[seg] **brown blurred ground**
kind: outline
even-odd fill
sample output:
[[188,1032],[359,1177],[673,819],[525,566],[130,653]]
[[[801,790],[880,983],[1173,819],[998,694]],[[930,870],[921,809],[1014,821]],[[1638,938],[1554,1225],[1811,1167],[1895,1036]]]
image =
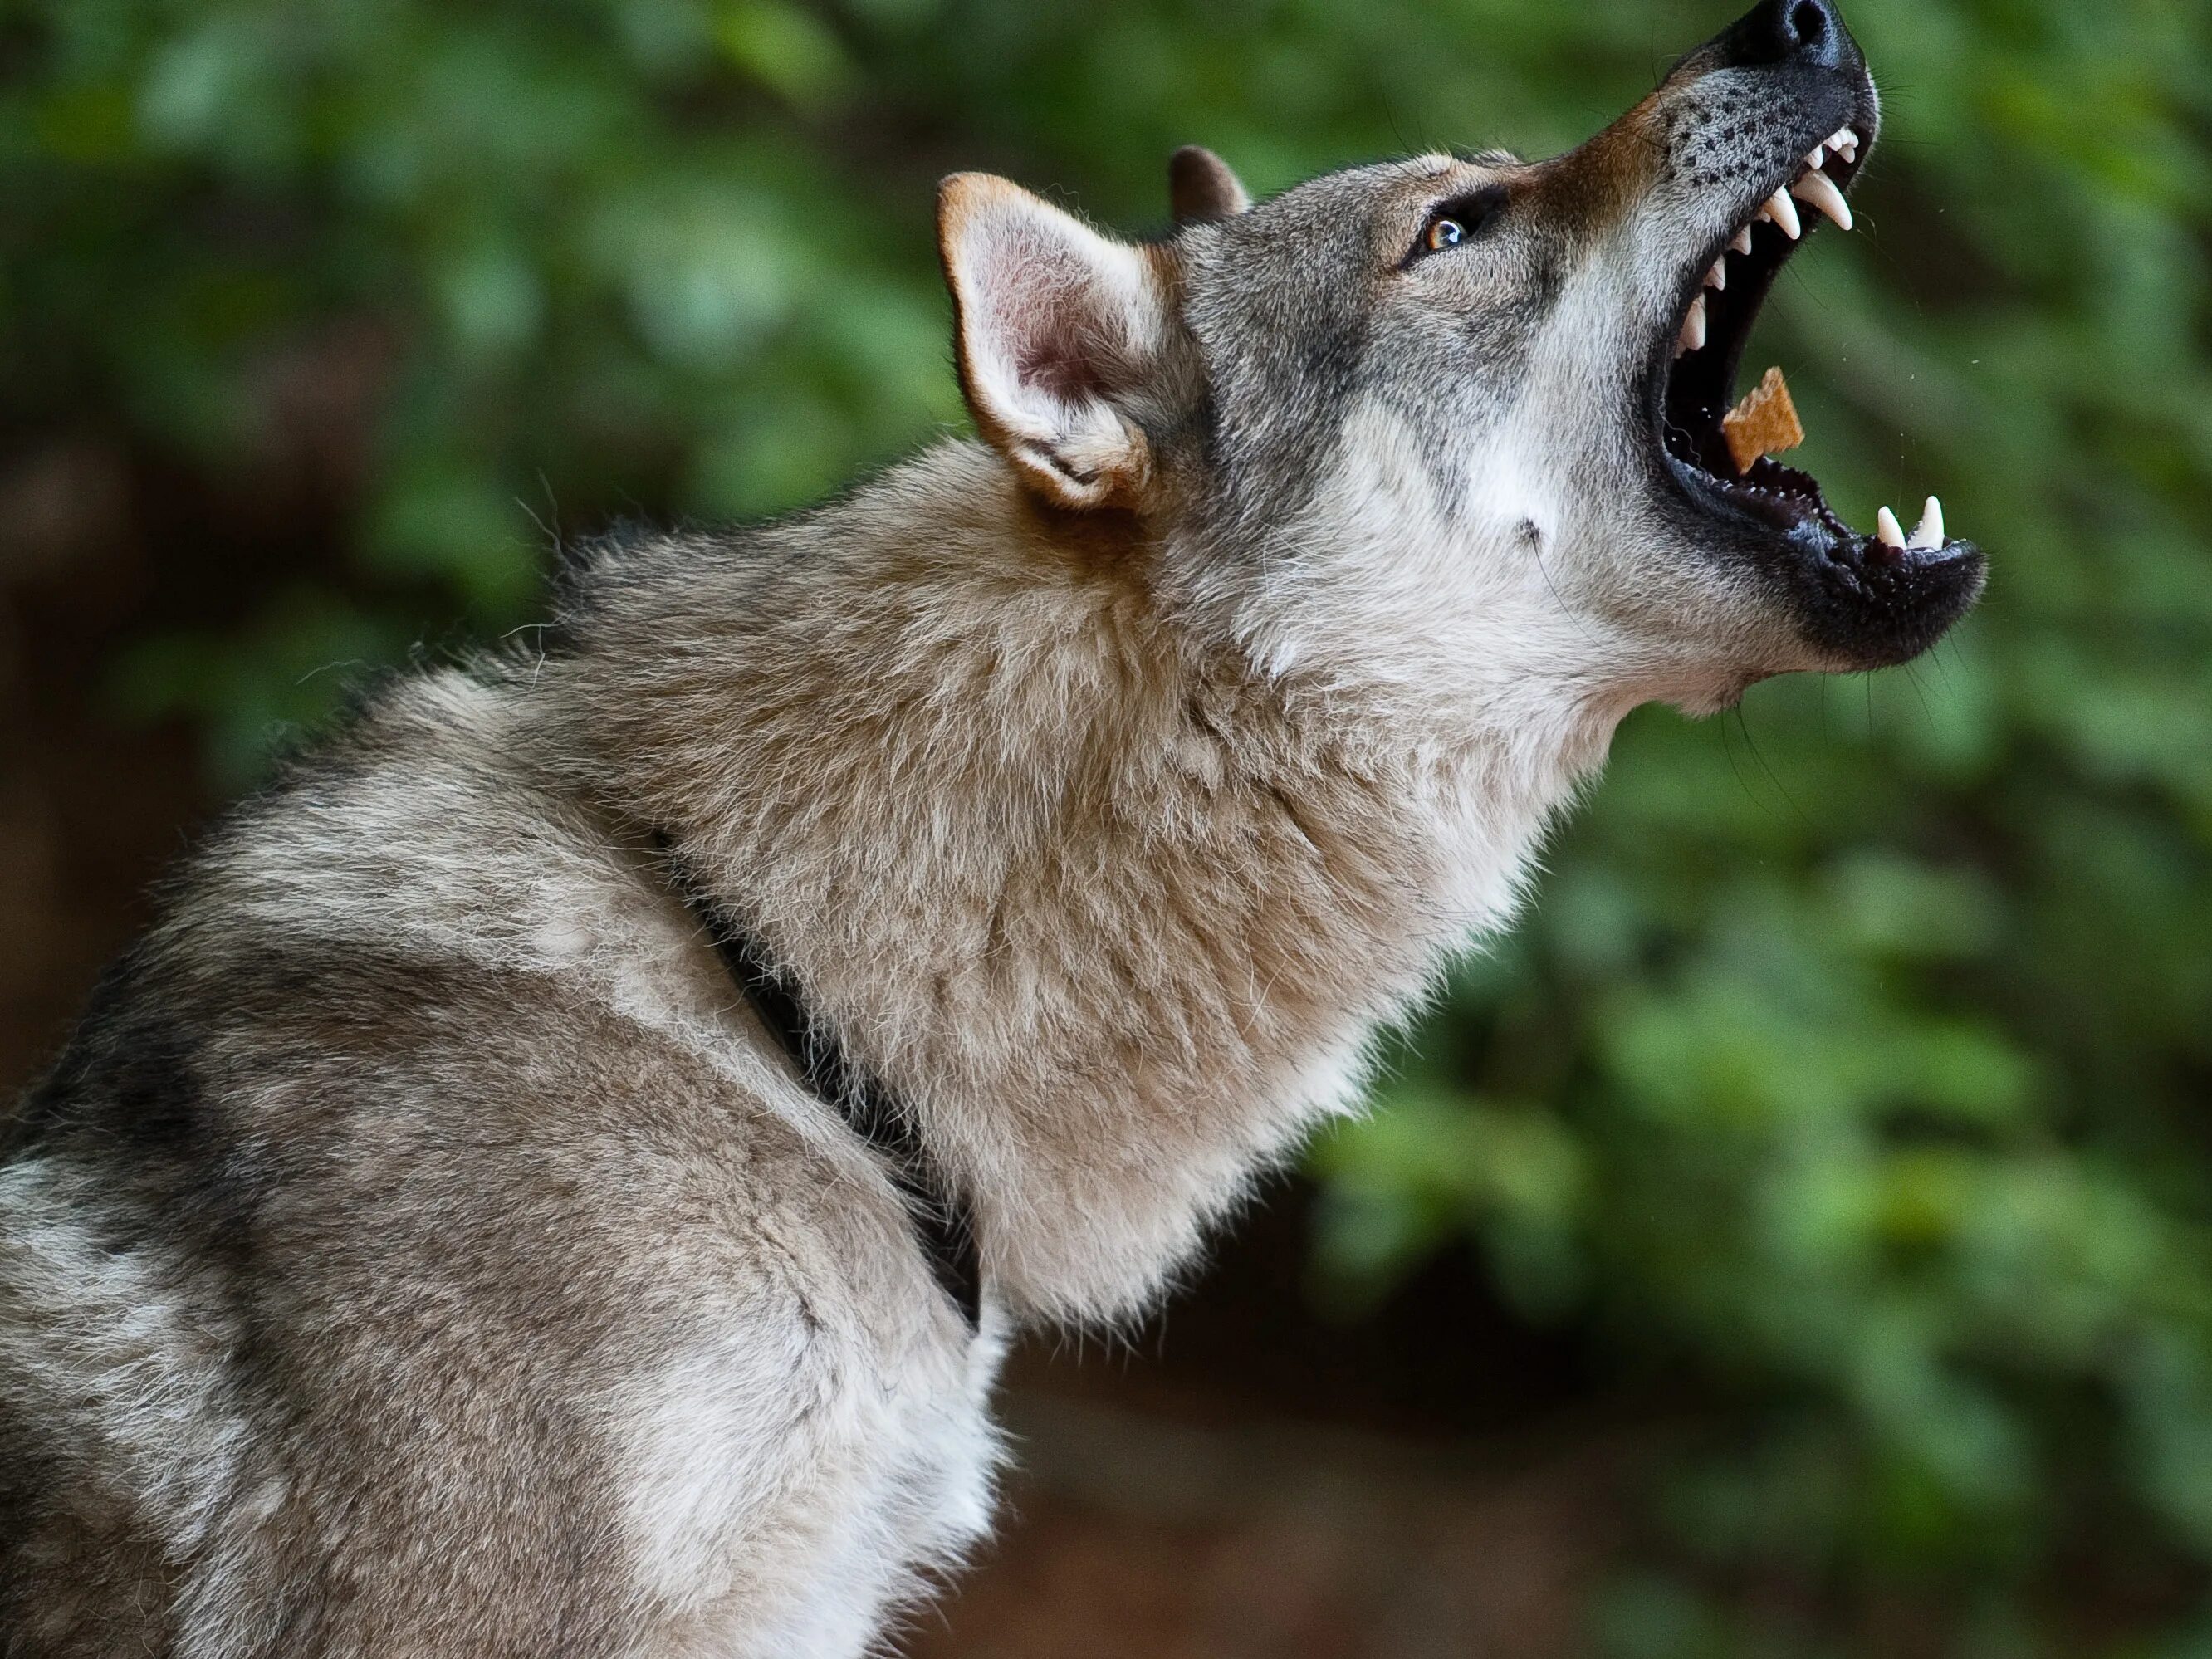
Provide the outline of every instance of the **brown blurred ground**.
[[1024,1357],[1009,1391],[1006,1416],[1020,1447],[1004,1535],[936,1620],[925,1620],[908,1650],[917,1658],[1096,1659],[1135,1655],[1186,1659],[1297,1655],[1322,1659],[1419,1659],[1464,1655],[1538,1659],[1576,1651],[1583,1596],[1617,1533],[1615,1497],[1629,1443],[1583,1442],[1571,1453],[1495,1441],[1427,1440],[1259,1413],[1203,1425],[1158,1409],[1103,1403],[1096,1382]]
[[[1040,1340],[1016,1354],[1004,1394],[1016,1449],[1000,1538],[939,1605],[918,1618],[906,1648],[916,1659],[1190,1659],[1292,1654],[1317,1659],[1543,1658],[1576,1651],[1583,1591],[1620,1540],[1620,1497],[1653,1432],[1603,1420],[1580,1354],[1504,1319],[1465,1261],[1431,1269],[1376,1316],[1341,1326],[1320,1320],[1304,1296],[1304,1194],[1286,1186],[1240,1225],[1204,1277],[1126,1347],[1079,1349]],[[16,1087],[51,1054],[100,966],[146,915],[146,887],[213,811],[188,731],[134,726],[114,714],[106,666],[116,647],[161,629],[234,623],[303,569],[334,569],[329,520],[313,488],[273,493],[248,477],[215,495],[85,436],[42,446],[0,474],[0,685],[13,716],[0,732],[0,1087]]]

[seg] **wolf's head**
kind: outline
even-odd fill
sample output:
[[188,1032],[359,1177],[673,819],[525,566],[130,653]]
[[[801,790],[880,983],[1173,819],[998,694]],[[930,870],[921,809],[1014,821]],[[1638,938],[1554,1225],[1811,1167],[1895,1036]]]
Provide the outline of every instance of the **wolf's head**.
[[1171,167],[1177,228],[1164,241],[1124,245],[1001,179],[969,173],[945,182],[939,242],[957,313],[962,380],[981,430],[1053,510],[1127,514],[1159,550],[1163,582],[1181,602],[1228,628],[1263,662],[1386,674],[1449,699],[1536,676],[1617,706],[1655,697],[1711,708],[1767,674],[1889,665],[1924,650],[1973,603],[1984,575],[1979,550],[1943,535],[1937,510],[1908,543],[1886,510],[1876,535],[1855,532],[1829,509],[1814,479],[1765,458],[1739,467],[1723,430],[1749,328],[1780,267],[1824,216],[1848,228],[1847,190],[1875,138],[1879,104],[1860,52],[1828,0],[1769,0],[1675,66],[1653,94],[1577,150],[1536,164],[1499,154],[1425,156],[1328,174],[1254,206],[1225,167],[1205,151],[1182,151]]

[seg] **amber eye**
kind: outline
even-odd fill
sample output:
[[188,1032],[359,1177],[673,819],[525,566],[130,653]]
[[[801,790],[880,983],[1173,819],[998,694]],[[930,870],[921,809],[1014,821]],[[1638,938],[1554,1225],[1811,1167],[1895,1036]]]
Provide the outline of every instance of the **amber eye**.
[[1496,224],[1508,206],[1507,191],[1501,184],[1492,183],[1449,200],[1435,204],[1421,228],[1417,240],[1406,254],[1404,262],[1408,264],[1432,254],[1447,252],[1476,241]]

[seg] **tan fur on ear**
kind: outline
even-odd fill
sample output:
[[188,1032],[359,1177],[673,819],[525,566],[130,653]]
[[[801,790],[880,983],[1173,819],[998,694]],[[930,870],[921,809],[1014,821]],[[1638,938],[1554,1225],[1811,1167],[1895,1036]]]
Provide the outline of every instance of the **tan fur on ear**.
[[1115,402],[1143,376],[1156,355],[1165,318],[1158,272],[1146,252],[1113,240],[1007,180],[987,174],[962,173],[943,180],[939,198],[939,250],[956,313],[956,353],[962,387],[980,432],[1014,467],[1027,485],[1054,505],[1078,509],[1134,505],[1152,483],[1152,465],[1149,441]]
[[1250,198],[1236,174],[1218,155],[1202,146],[1182,146],[1171,155],[1169,165],[1172,218],[1178,227],[1235,216],[1249,210]]

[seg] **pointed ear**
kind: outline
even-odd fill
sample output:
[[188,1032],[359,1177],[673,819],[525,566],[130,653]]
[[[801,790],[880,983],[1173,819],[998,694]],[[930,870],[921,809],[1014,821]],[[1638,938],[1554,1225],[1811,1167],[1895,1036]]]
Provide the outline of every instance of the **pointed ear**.
[[1158,351],[1167,313],[1158,276],[1144,252],[1106,237],[1016,185],[988,174],[963,173],[944,180],[939,199],[939,246],[956,311],[957,351],[963,388],[979,428],[1038,494],[1062,507],[1083,508],[1133,504],[1152,480],[1152,451],[1143,432],[1116,407],[1114,398],[1133,386]]
[[1169,166],[1172,218],[1176,226],[1231,217],[1249,210],[1251,200],[1235,173],[1219,156],[1201,146],[1186,146],[1173,153]]

